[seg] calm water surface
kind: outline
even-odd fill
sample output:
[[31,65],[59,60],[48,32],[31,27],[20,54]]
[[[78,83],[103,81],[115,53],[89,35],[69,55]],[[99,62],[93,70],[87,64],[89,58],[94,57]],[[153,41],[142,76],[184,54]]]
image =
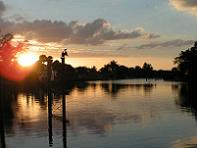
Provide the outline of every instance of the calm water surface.
[[[45,148],[49,147],[58,148],[65,147],[65,135],[67,139],[68,148],[174,148],[197,147],[197,100],[196,95],[197,89],[188,85],[176,82],[168,82],[151,80],[147,81],[141,80],[120,80],[116,81],[102,81],[83,83],[67,88],[66,93],[53,88],[51,92],[53,100],[51,107],[52,111],[51,121],[50,118],[48,103],[48,95],[46,91],[40,88],[22,89],[4,88],[3,92],[1,109],[4,113],[4,117],[1,121],[5,131],[1,130],[1,143],[5,143],[7,148]],[[65,134],[62,119],[62,96],[65,93],[66,102],[66,118],[70,121],[67,125],[67,135]]]

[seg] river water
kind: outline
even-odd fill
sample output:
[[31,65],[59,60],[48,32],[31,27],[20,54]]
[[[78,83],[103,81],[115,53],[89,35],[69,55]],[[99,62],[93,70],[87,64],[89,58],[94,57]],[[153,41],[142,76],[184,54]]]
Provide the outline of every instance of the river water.
[[[22,89],[14,88],[3,88],[1,98],[1,147],[12,148],[48,148],[46,147],[61,148],[65,147],[72,148],[183,148],[187,147],[190,148],[197,147],[197,99],[196,95],[197,89],[193,86],[178,82],[167,82],[160,80],[150,80],[146,81],[141,79],[136,80],[97,81],[85,83],[81,83],[64,88],[64,92],[57,88],[52,89],[49,94],[45,89],[37,88],[28,88]],[[65,126],[62,110],[64,105],[62,105],[62,98],[65,98],[66,119],[70,122]],[[50,105],[48,99],[51,95],[52,101]]]

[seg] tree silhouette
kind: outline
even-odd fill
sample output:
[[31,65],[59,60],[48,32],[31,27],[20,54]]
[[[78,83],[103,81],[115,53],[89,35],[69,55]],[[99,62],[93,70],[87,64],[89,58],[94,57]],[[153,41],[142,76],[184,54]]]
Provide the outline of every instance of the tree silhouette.
[[142,68],[145,72],[149,72],[153,71],[153,69],[152,65],[145,62],[142,67]]
[[174,62],[178,65],[178,70],[184,75],[187,80],[192,81],[196,81],[197,79],[197,42],[195,42],[193,47],[190,48],[185,51],[181,51],[181,52],[178,57],[176,57]]
[[100,72],[102,76],[103,77],[107,79],[113,79],[117,78],[117,72],[119,68],[119,66],[116,61],[115,62],[114,60],[109,63],[110,64],[104,65],[104,67],[100,69]]
[[145,62],[142,67],[143,74],[146,78],[147,81],[147,78],[153,77],[152,76],[153,69],[152,65]]

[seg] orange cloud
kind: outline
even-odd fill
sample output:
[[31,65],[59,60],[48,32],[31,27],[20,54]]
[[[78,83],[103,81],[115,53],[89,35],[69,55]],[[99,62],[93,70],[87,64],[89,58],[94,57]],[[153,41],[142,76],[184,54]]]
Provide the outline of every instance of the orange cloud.
[[182,11],[187,12],[191,14],[197,15],[197,1],[195,0],[170,0],[170,4],[174,7],[179,11]]

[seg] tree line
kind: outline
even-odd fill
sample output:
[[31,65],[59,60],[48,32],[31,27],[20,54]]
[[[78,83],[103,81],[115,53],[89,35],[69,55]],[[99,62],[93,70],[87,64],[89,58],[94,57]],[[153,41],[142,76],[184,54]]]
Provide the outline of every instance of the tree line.
[[[128,67],[123,65],[117,64],[119,63],[113,60],[99,69],[98,70],[95,66],[91,67],[81,66],[75,68],[71,65],[63,63],[57,60],[53,61],[52,61],[51,65],[51,69],[52,73],[50,76],[50,80],[53,81],[57,82],[68,81],[79,81],[84,80],[82,81],[91,80],[112,80],[119,79],[140,78],[147,78],[145,79],[153,78],[157,78],[172,79],[175,74],[175,72],[174,71],[158,70],[154,70],[153,66],[145,61],[142,67],[138,66],[132,67]],[[26,81],[33,81],[38,82],[36,81],[46,82],[48,78],[47,71],[47,60],[52,60],[51,56],[47,57],[46,55],[40,55],[38,60],[34,65],[32,69],[32,71],[26,79]]]

